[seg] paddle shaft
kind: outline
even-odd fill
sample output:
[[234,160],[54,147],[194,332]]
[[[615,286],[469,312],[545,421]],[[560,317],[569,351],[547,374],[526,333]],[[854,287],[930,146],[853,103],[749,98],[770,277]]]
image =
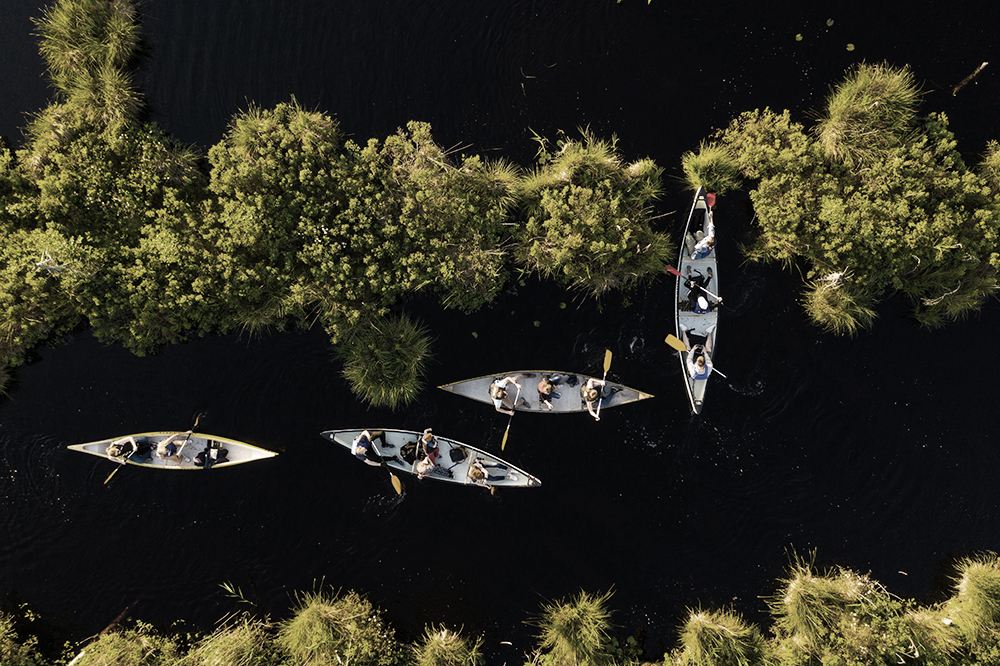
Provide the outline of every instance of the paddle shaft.
[[512,405],[510,417],[502,439],[501,450],[504,450],[508,436],[509,430],[516,406],[518,401],[521,388],[518,386],[516,393],[515,399]]
[[610,350],[606,350],[604,365],[604,374],[602,379],[605,383],[602,387],[600,394],[600,398],[598,403],[597,416],[599,418],[600,411],[604,400],[603,394],[606,387],[606,380],[607,374],[610,368],[612,358],[612,354]]
[[371,437],[369,441],[376,454],[380,458],[382,465],[384,465],[390,477],[391,483],[398,496],[402,494],[402,486],[400,480],[391,471],[387,462],[382,459],[382,455],[374,441],[374,437]]
[[[672,266],[668,265],[664,267],[667,271],[677,276],[686,280],[690,279],[685,276],[678,270]],[[700,289],[713,298],[719,303],[722,303],[722,298],[716,294],[704,287],[699,286]]]

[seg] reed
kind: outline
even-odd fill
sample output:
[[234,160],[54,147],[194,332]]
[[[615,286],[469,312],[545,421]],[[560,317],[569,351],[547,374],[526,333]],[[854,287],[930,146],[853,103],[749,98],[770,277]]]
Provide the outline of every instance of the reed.
[[757,627],[747,624],[738,614],[727,611],[708,611],[700,609],[689,610],[688,617],[681,630],[681,648],[676,660],[677,666],[763,666],[769,663],[767,643]]
[[689,151],[682,155],[682,168],[685,181],[689,188],[695,191],[701,187],[705,187],[708,191],[721,195],[728,191],[742,187],[738,165],[730,150],[719,143],[702,141],[697,152]]
[[822,575],[813,570],[812,560],[804,560],[794,554],[787,576],[780,581],[779,593],[769,599],[769,606],[777,630],[780,635],[789,637],[807,653],[818,650],[850,611],[850,606],[858,601],[865,588],[865,579],[846,571],[840,571]]
[[852,166],[869,164],[883,156],[887,150],[899,145],[911,130],[922,93],[908,67],[895,68],[885,64],[872,65],[861,63],[843,81],[831,90],[814,130],[819,142],[829,159]]
[[426,366],[432,356],[431,350],[432,340],[425,328],[404,315],[361,322],[345,334],[338,348],[344,363],[343,375],[358,398],[374,407],[386,407],[396,409],[412,402],[422,389]]
[[450,631],[442,625],[438,627],[427,626],[422,639],[413,649],[413,661],[415,666],[482,666],[484,662],[482,651],[483,640],[481,636],[471,640],[462,636],[460,631]]
[[126,629],[117,629],[107,632],[91,643],[85,646],[74,662],[74,666],[176,666],[180,660],[180,651],[175,639],[158,634],[151,625],[138,621],[134,627]]
[[611,612],[606,605],[613,593],[592,594],[582,591],[573,598],[543,604],[540,614],[528,622],[540,629],[539,638],[543,662],[550,666],[602,666],[610,662],[606,648],[609,638]]

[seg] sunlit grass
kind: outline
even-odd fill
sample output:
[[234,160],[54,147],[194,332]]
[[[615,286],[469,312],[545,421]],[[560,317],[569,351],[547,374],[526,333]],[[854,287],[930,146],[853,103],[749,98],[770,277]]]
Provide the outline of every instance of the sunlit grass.
[[426,328],[404,316],[363,321],[345,334],[337,350],[344,361],[343,375],[347,380],[353,393],[361,400],[372,406],[396,409],[412,402],[421,392],[427,363],[431,357],[432,340]]
[[452,631],[442,626],[437,627],[427,626],[422,640],[414,646],[414,666],[481,666],[484,662],[481,649],[483,644],[482,636],[471,639],[462,636],[460,631]]
[[696,191],[701,187],[705,187],[707,191],[721,195],[729,190],[739,189],[742,185],[737,163],[729,150],[720,144],[702,142],[697,152],[690,151],[683,154],[681,159],[685,182],[691,190]]
[[220,626],[211,634],[198,641],[187,654],[183,664],[187,666],[267,666],[278,661],[270,624],[266,621],[244,614],[235,618],[231,618]]
[[613,593],[592,594],[582,591],[577,595],[566,600],[544,603],[540,614],[528,622],[539,628],[540,649],[546,658],[546,663],[556,666],[598,666],[608,662],[607,645],[608,645],[611,613],[606,604]]
[[808,316],[814,323],[835,334],[852,336],[871,327],[876,317],[876,313],[869,305],[869,299],[866,294],[857,294],[839,277],[808,282],[801,301]]
[[697,609],[689,611],[688,617],[681,631],[681,649],[676,660],[677,666],[762,666],[768,663],[767,643],[758,629],[754,626],[747,624],[738,614],[727,611],[709,611]]
[[814,129],[820,143],[830,159],[850,165],[863,165],[879,157],[888,148],[898,145],[910,130],[922,95],[921,91],[908,67],[895,68],[885,64],[871,65],[862,63],[849,73],[843,82],[834,87],[828,96],[824,108]]
[[1000,561],[994,553],[984,553],[976,556],[961,559],[956,565],[957,575],[954,579],[956,593],[947,603],[945,607],[946,613],[969,641],[974,643],[994,634],[1000,618]]

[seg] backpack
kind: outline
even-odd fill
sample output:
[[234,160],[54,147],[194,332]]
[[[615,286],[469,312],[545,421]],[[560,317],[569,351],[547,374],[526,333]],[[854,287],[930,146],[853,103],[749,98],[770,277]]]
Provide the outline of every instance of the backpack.
[[452,462],[457,463],[463,461],[466,457],[466,453],[463,447],[454,447],[450,449],[449,454]]

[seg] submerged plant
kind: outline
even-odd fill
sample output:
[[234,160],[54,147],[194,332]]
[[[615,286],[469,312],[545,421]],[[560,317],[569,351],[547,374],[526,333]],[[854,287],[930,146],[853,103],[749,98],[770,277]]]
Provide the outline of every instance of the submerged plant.
[[426,328],[404,316],[364,321],[350,330],[339,345],[339,352],[344,361],[343,374],[357,397],[372,406],[383,406],[395,409],[413,401],[421,390],[427,362],[431,359],[431,340]]
[[480,666],[484,663],[482,652],[483,638],[479,637],[471,640],[462,636],[460,631],[451,631],[442,626],[436,628],[427,625],[422,641],[413,648],[415,666]]
[[577,595],[567,600],[543,604],[540,615],[529,622],[540,629],[539,637],[543,663],[549,666],[598,666],[609,662],[608,648],[611,612],[606,606],[613,592],[597,595],[582,591]]

